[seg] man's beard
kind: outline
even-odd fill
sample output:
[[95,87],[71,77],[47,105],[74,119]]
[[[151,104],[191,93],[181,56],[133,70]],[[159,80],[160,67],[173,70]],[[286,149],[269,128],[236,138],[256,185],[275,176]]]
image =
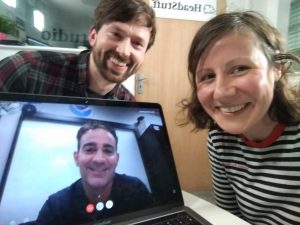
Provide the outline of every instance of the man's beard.
[[[129,69],[123,74],[118,74],[113,71],[109,69],[108,70],[107,64],[113,54],[112,52],[108,52],[104,53],[103,57],[99,56],[96,52],[94,52],[93,57],[97,69],[103,78],[108,81],[114,83],[120,83],[124,81],[134,73],[135,71],[128,72],[129,70]],[[131,68],[132,63],[129,63],[128,69],[129,68]]]

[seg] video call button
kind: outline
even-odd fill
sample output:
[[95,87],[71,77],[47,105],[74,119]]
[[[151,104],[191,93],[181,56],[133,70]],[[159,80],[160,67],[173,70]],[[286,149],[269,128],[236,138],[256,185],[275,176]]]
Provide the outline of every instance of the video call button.
[[99,211],[103,210],[104,206],[105,205],[101,202],[98,202],[96,206],[97,211]]
[[110,209],[113,207],[113,202],[112,200],[108,200],[105,204],[102,202],[98,202],[96,205],[95,207],[95,205],[91,203],[86,206],[86,212],[89,213],[93,213],[96,208],[97,211],[101,211],[105,208]]
[[111,209],[113,206],[113,201],[109,200],[106,202],[106,207],[107,209]]
[[95,210],[95,206],[92,204],[88,204],[86,207],[86,211],[87,213],[91,213]]

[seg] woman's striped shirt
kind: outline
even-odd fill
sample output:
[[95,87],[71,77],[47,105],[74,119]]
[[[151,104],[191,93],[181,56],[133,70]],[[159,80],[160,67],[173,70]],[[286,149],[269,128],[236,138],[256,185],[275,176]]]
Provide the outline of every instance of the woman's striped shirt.
[[227,134],[218,129],[214,129],[209,132],[208,143],[209,156],[212,169],[214,191],[217,205],[241,217],[252,224],[259,225],[271,225],[300,224],[300,125],[292,126],[288,126],[278,125],[267,139],[259,143],[248,141],[244,136],[233,135]]

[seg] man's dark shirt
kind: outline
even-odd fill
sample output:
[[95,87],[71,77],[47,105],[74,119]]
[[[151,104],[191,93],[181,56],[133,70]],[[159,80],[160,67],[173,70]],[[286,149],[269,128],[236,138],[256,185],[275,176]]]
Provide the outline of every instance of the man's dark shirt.
[[36,94],[73,96],[86,97],[92,97],[108,99],[113,99],[133,101],[135,100],[134,96],[121,84],[117,84],[113,90],[103,96],[92,92],[88,89],[89,85],[88,70],[88,62],[89,50],[80,53],[79,55],[53,52],[49,51],[26,51],[20,52],[12,56],[6,58],[0,61],[0,92],[14,92]]
[[40,211],[36,224],[39,225],[72,225],[85,223],[95,221],[98,219],[109,217],[118,214],[142,209],[151,202],[151,196],[144,184],[137,178],[125,175],[115,174],[112,190],[109,200],[113,201],[113,207],[110,209],[105,208],[98,212],[96,208],[92,213],[86,213],[86,206],[90,203],[85,195],[81,179],[78,180],[70,186],[50,196]]

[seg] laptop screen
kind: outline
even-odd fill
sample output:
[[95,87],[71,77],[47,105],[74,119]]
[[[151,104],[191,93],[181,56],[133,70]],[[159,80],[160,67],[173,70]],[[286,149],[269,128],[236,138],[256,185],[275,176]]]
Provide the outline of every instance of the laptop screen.
[[[50,96],[37,96],[0,93],[0,152],[1,156],[0,165],[0,225],[27,224],[82,224],[95,221],[103,221],[107,224],[113,223],[122,218],[130,218],[146,212],[158,210],[166,205],[173,205],[182,204],[182,197],[162,110],[159,104],[90,99]],[[94,127],[88,127],[94,123]]]

